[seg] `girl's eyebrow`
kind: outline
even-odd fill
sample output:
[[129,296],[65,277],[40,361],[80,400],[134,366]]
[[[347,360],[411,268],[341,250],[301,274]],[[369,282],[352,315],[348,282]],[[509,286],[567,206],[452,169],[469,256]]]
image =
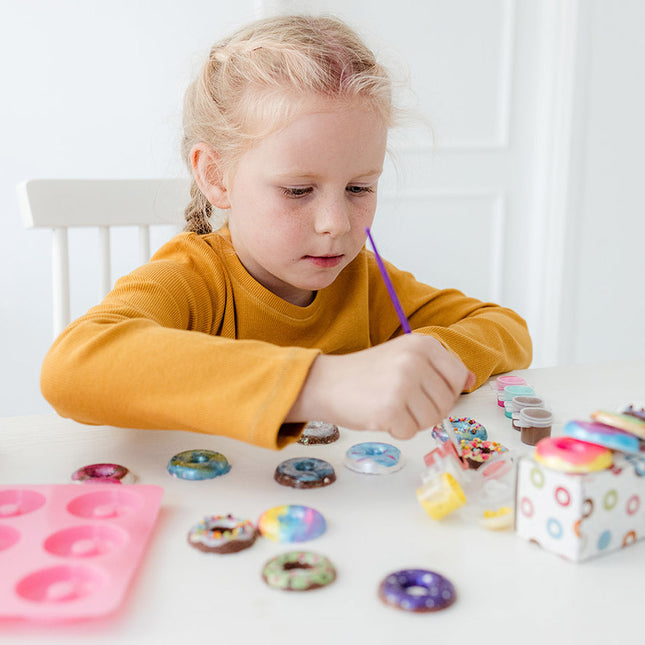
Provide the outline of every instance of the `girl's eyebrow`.
[[[313,172],[300,172],[296,171],[294,172],[277,172],[275,176],[278,180],[294,179],[311,180],[316,180],[320,178],[320,174]],[[382,169],[376,169],[361,173],[357,173],[354,177],[355,179],[360,178],[364,178],[379,177],[382,173]]]

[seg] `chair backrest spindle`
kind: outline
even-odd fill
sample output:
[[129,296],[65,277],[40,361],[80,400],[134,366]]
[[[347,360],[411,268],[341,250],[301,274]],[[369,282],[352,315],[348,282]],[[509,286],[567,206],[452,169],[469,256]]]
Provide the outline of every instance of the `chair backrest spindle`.
[[54,336],[58,335],[70,321],[70,292],[68,231],[66,227],[57,227],[53,230],[52,249],[52,285],[53,307],[53,326]]
[[106,226],[102,226],[98,228],[99,236],[100,279],[100,294],[101,298],[105,297],[112,287],[111,280],[111,260],[110,237],[110,229]]
[[27,228],[48,228],[53,230],[52,251],[53,321],[54,336],[58,335],[70,321],[70,269],[68,229],[78,227],[98,227],[100,275],[100,297],[105,296],[112,289],[110,229],[116,226],[129,226],[139,228],[139,263],[146,263],[151,257],[151,226],[173,227],[175,233],[181,226],[184,209],[190,198],[189,180],[180,178],[164,179],[36,179],[23,182],[17,186],[21,216]]
[[150,227],[145,225],[139,225],[139,245],[140,261],[142,264],[146,262],[150,259],[151,255],[150,244]]

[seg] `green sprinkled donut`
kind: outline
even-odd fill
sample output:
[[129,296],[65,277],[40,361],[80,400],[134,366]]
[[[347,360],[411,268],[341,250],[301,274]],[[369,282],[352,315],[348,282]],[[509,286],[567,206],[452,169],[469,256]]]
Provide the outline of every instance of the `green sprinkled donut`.
[[336,576],[335,568],[327,558],[316,553],[308,551],[291,551],[276,557],[267,562],[262,571],[263,580],[272,588],[290,591],[305,591],[326,586],[335,580]]

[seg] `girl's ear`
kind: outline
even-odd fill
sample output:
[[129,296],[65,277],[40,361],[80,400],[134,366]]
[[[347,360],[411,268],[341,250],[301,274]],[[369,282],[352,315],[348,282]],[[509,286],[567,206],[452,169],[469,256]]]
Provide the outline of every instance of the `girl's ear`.
[[215,207],[224,210],[230,208],[227,189],[224,183],[219,161],[219,156],[211,146],[205,143],[201,142],[192,147],[190,154],[190,159],[194,177],[201,191],[211,204]]

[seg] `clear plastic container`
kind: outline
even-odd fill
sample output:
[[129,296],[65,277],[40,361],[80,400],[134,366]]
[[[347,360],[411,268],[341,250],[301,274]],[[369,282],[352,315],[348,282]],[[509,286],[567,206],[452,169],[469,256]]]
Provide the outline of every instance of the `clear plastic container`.
[[521,441],[528,445],[534,446],[542,439],[551,435],[553,416],[551,412],[544,408],[523,408],[519,414],[518,425],[520,426],[521,436]]
[[503,391],[503,400],[505,415],[511,419],[512,414],[510,410],[510,404],[513,398],[517,396],[535,396],[536,394],[532,387],[525,385],[517,385],[513,386],[506,386]]
[[522,385],[526,385],[526,380],[522,377],[515,375],[510,375],[508,374],[497,377],[496,381],[498,404],[500,407],[504,407],[503,391],[506,386]]
[[541,397],[533,396],[521,395],[513,398],[510,403],[509,408],[511,413],[512,423],[514,428],[519,431],[520,429],[518,424],[520,411],[525,408],[546,408],[544,401]]

